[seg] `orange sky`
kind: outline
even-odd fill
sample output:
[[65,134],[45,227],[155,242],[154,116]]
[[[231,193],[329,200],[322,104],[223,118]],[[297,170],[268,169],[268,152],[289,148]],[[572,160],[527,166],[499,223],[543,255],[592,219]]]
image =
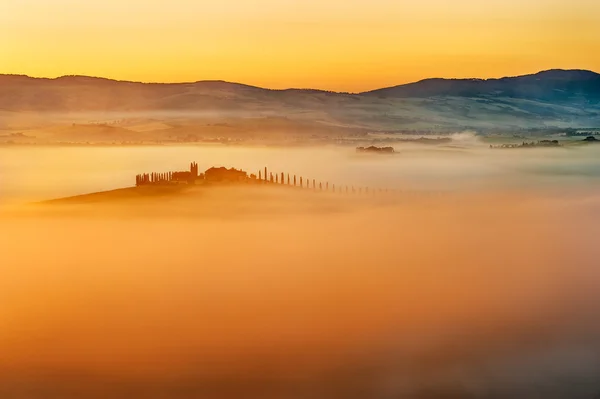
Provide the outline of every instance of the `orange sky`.
[[0,73],[13,73],[52,77],[68,74],[79,74],[131,80],[172,82],[219,79],[275,88],[310,87],[346,91],[359,91],[407,82],[429,77],[490,77],[521,74],[552,68],[579,68],[600,71],[600,0],[418,0],[86,0],[0,0]]

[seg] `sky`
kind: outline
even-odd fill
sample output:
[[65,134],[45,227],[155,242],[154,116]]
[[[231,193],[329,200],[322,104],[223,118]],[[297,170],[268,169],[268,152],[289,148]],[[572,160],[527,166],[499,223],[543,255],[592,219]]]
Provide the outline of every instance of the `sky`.
[[294,0],[0,0],[0,73],[48,77],[76,74],[148,82],[179,82],[218,79],[274,88],[314,88],[353,92],[389,86],[431,77],[495,77],[525,74],[553,68],[600,70],[600,1],[594,0]]

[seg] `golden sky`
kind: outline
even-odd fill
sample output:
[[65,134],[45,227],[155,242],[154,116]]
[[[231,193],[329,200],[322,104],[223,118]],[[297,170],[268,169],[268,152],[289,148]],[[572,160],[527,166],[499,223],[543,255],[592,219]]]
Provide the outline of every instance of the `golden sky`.
[[219,79],[275,88],[308,87],[346,91],[358,91],[404,83],[428,77],[493,77],[529,73],[551,68],[579,68],[600,71],[600,0],[223,0],[0,0],[0,73],[13,73],[47,77],[76,74],[140,81],[174,82]]

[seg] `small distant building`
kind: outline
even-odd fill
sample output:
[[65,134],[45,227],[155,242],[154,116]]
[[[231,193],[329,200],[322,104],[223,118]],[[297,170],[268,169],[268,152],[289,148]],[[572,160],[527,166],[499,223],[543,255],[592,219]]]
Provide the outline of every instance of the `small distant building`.
[[171,180],[175,182],[185,182],[190,184],[194,184],[199,177],[198,172],[198,164],[194,162],[190,164],[190,171],[180,171],[171,173]]
[[370,146],[368,147],[357,147],[356,150],[359,153],[386,153],[391,154],[389,153],[394,153],[395,151],[393,147],[382,147]]
[[249,179],[247,172],[233,168],[229,169],[222,167],[219,168],[213,167],[209,169],[204,173],[198,174],[198,164],[194,162],[190,164],[190,171],[177,171],[162,173],[152,173],[140,174],[136,176],[136,186],[155,184],[179,184],[183,183],[192,184],[198,184],[204,181],[219,182],[238,182],[252,180],[256,180],[256,175],[252,175]]
[[187,182],[185,183],[192,181],[193,177],[192,173],[188,171],[179,171],[177,172],[173,172],[172,175],[172,181],[177,182]]
[[217,167],[212,167],[204,172],[205,180],[215,182],[237,182],[247,180],[248,176],[247,172],[233,168],[229,169],[223,167],[215,168]]

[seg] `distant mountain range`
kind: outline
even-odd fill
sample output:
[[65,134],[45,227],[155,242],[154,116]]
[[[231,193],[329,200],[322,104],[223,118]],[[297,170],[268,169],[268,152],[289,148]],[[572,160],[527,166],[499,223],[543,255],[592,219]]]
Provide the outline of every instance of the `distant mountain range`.
[[[191,126],[209,122],[236,125],[243,119],[264,120],[278,118],[281,130],[303,125],[301,131],[326,130],[330,132],[351,131],[404,131],[473,129],[480,130],[538,128],[589,127],[600,126],[600,74],[583,70],[549,70],[530,75],[492,79],[426,79],[418,82],[360,93],[339,93],[308,89],[275,90],[219,81],[203,81],[191,83],[139,83],[80,76],[68,76],[54,79],[34,78],[18,75],[0,75],[0,129],[19,129],[51,123],[56,124],[71,121],[79,123],[91,120],[130,119],[165,122],[171,127]],[[256,122],[252,128],[261,129],[262,123]]]
[[414,83],[376,90],[361,94],[398,98],[443,96],[466,97],[487,97],[492,96],[524,99],[551,102],[570,102],[587,104],[600,102],[600,74],[585,70],[548,70],[536,74],[496,79],[427,79]]

